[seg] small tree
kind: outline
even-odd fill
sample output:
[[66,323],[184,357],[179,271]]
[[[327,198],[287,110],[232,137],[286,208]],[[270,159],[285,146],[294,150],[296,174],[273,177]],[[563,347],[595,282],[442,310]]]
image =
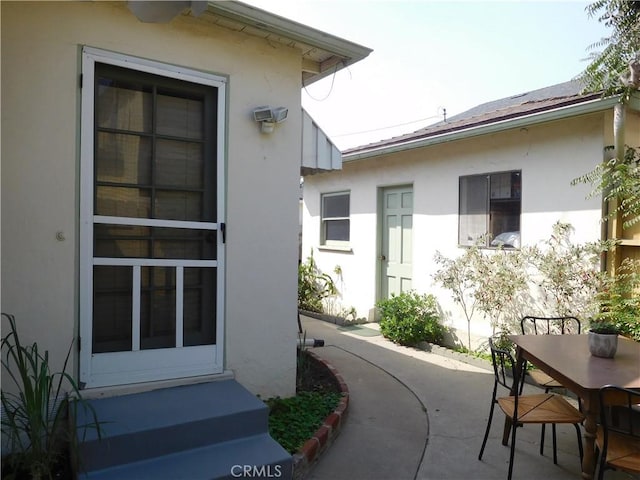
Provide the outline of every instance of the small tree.
[[524,254],[537,273],[532,276],[532,283],[537,286],[538,290],[535,295],[540,299],[542,311],[551,316],[563,316],[570,315],[586,318],[595,314],[597,310],[597,304],[594,300],[604,280],[604,276],[599,270],[600,254],[608,248],[608,242],[596,242],[580,244],[576,244],[571,241],[571,235],[574,229],[569,223],[556,222],[553,226],[551,237],[538,245],[525,250]]
[[528,289],[525,261],[521,250],[505,250],[500,247],[497,251],[484,253],[477,258],[478,262],[476,268],[476,285],[474,294],[479,310],[489,317],[494,335],[497,331],[506,332],[512,332],[514,323],[519,321],[519,311],[518,306],[523,304],[519,300],[524,298]]
[[475,290],[476,282],[476,273],[475,266],[478,262],[478,258],[481,254],[479,247],[473,246],[465,250],[464,254],[454,259],[447,258],[437,251],[434,258],[435,263],[441,266],[433,276],[434,281],[444,288],[451,291],[453,301],[461,307],[467,322],[467,348],[471,350],[470,326],[477,304],[477,299],[473,294]]

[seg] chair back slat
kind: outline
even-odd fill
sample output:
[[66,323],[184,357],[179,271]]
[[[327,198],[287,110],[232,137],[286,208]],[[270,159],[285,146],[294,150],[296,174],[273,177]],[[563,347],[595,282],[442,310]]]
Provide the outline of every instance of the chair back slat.
[[599,392],[601,409],[601,422],[606,432],[614,432],[633,437],[640,438],[640,411],[637,409],[640,404],[640,390],[628,389],[617,386],[609,385],[601,388]]
[[509,351],[496,346],[494,338],[490,337],[489,342],[491,353],[495,379],[496,382],[510,391],[515,391],[514,388],[518,385],[519,377],[519,373],[516,367],[516,361]]
[[536,335],[545,334],[581,334],[581,323],[579,319],[573,316],[548,317],[526,316],[521,319],[521,328],[522,334],[532,334]]

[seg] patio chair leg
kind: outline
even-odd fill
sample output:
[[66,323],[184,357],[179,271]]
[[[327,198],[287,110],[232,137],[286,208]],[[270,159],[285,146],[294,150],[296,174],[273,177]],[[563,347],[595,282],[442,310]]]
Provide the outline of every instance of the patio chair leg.
[[575,426],[577,434],[578,444],[580,459],[580,463],[582,464],[583,457],[584,453],[583,449],[582,438],[581,432],[579,427],[578,424],[573,425]]
[[515,424],[512,429],[510,453],[509,464],[508,476],[508,480],[512,480],[513,466],[514,457],[515,449],[516,437],[517,427]]
[[491,405],[490,412],[485,433],[480,452],[478,458],[478,460],[482,460],[482,456],[487,442],[492,421],[493,414],[494,412],[495,402],[492,401]]

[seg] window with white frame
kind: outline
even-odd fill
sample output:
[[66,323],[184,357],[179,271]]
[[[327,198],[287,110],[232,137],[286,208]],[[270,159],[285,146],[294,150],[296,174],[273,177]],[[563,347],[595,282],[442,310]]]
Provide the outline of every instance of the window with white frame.
[[337,193],[322,194],[321,199],[321,245],[334,246],[348,245],[350,238],[350,192],[339,192]]
[[521,171],[502,172],[459,177],[459,244],[465,246],[478,245],[490,247],[520,248],[521,182]]

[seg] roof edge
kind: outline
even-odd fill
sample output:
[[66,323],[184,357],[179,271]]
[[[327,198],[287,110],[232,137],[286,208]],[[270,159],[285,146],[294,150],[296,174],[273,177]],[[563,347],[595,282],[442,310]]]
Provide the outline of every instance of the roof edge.
[[357,62],[368,56],[374,50],[342,38],[269,12],[239,1],[222,1],[208,0],[206,9],[211,13],[225,17],[293,40],[302,42],[326,51],[340,57],[340,62],[332,64],[332,68],[317,74],[305,81],[305,85],[312,83],[335,71],[334,66],[341,63],[340,69]]
[[458,130],[415,139],[408,139],[397,144],[370,148],[351,153],[343,153],[343,159],[345,163],[369,158],[448,142],[483,135],[495,133],[510,129],[528,126],[596,112],[608,109],[620,102],[620,96],[614,96],[603,99],[599,98],[587,101],[527,114]]

